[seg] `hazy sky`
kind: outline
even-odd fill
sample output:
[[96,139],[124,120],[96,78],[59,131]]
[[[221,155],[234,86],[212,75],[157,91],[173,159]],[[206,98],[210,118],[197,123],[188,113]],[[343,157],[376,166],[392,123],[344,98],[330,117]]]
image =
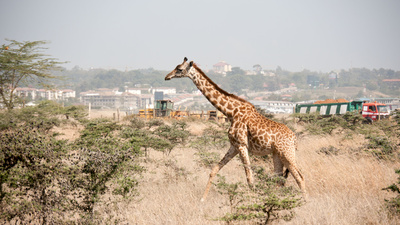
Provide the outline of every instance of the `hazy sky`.
[[182,61],[185,56],[194,61],[204,69],[211,69],[212,65],[221,60],[244,69],[252,69],[252,65],[259,64],[265,69],[274,69],[278,66],[291,71],[309,70],[326,72],[354,67],[381,68],[400,70],[400,0],[394,0],[310,0],[304,1],[292,0],[125,0],[0,0],[0,43],[5,44],[5,38],[21,41],[49,40],[47,53],[61,61],[70,61],[64,67],[71,68],[76,65],[85,69],[92,67],[110,69],[135,69],[152,67],[161,70],[171,70]]

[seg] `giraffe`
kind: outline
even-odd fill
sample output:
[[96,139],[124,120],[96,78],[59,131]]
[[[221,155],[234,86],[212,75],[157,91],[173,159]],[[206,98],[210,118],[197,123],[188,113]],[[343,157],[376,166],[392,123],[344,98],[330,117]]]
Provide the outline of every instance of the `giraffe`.
[[295,134],[288,127],[283,124],[270,120],[258,113],[254,106],[247,101],[222,89],[209,78],[205,74],[193,61],[189,62],[185,56],[182,64],[177,65],[175,69],[165,76],[165,80],[169,80],[173,78],[179,78],[186,77],[190,78],[197,87],[210,102],[215,107],[227,117],[231,124],[228,133],[230,143],[230,147],[228,151],[219,163],[212,168],[207,185],[201,201],[205,200],[211,187],[212,181],[220,169],[230,161],[234,156],[239,155],[243,163],[247,181],[251,188],[253,185],[253,177],[250,165],[249,152],[256,155],[263,155],[272,154],[273,158],[274,173],[279,176],[283,176],[283,168],[286,168],[286,177],[288,171],[292,174],[301,190],[305,193],[305,184],[303,176],[296,165],[295,158],[295,152],[297,148],[297,142]]

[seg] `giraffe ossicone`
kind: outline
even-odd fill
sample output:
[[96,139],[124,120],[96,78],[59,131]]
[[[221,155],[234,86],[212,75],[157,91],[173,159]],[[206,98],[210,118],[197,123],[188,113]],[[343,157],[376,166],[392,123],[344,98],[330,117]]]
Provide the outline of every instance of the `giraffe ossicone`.
[[193,61],[189,62],[185,56],[182,64],[177,65],[175,69],[165,76],[165,80],[169,80],[173,78],[181,78],[186,77],[190,78],[197,87],[210,102],[215,107],[225,115],[231,123],[228,134],[230,143],[230,147],[228,151],[219,163],[213,167],[203,196],[201,200],[205,200],[212,184],[213,179],[221,168],[225,165],[235,156],[239,154],[244,166],[248,185],[253,186],[253,177],[250,163],[249,152],[256,155],[263,155],[272,154],[273,157],[274,171],[276,175],[282,176],[284,166],[291,173],[302,191],[305,193],[305,183],[304,178],[296,164],[295,157],[295,152],[297,148],[297,140],[294,132],[285,125],[268,119],[259,113],[251,103],[235,95],[229,93],[222,89],[209,78],[205,74]]

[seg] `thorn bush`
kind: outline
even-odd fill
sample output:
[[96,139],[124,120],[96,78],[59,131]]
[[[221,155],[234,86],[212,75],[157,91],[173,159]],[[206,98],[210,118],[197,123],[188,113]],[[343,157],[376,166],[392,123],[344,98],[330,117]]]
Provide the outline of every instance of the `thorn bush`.
[[300,193],[291,187],[282,187],[281,185],[283,178],[266,174],[263,168],[260,167],[255,170],[255,185],[249,192],[241,191],[245,187],[242,183],[227,184],[224,178],[218,181],[215,185],[221,194],[228,195],[231,212],[216,220],[226,221],[228,224],[234,221],[250,221],[262,224],[268,224],[273,221],[286,220],[291,220],[295,215],[292,209],[299,207],[305,202],[299,197]]

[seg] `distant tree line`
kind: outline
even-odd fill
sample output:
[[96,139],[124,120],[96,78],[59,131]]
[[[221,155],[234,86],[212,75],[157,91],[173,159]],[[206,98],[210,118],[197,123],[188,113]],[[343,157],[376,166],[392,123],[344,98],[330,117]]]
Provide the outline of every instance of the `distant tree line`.
[[[298,72],[290,72],[279,67],[275,70],[266,71],[266,74],[246,75],[246,73],[238,67],[234,67],[234,69],[225,76],[211,71],[205,72],[209,77],[222,88],[227,91],[238,94],[244,94],[247,90],[256,91],[274,91],[288,87],[293,84],[300,89],[330,88],[343,87],[365,87],[369,90],[376,90],[386,94],[396,96],[400,95],[400,88],[392,83],[384,82],[383,79],[400,79],[400,71],[396,71],[389,69],[377,69],[355,68],[327,73],[305,70]],[[189,79],[179,79],[173,82],[165,82],[164,78],[168,71],[155,70],[151,68],[126,71],[97,69],[85,70],[76,67],[72,69],[60,71],[58,75],[62,76],[66,79],[60,81],[56,80],[58,86],[62,86],[73,89],[78,93],[99,88],[118,88],[122,91],[127,87],[176,87],[178,92],[190,92],[196,90],[196,88]]]
[[[14,101],[19,100],[13,94],[16,87],[28,86],[36,88],[67,88],[72,89],[79,93],[100,88],[117,88],[122,92],[125,88],[142,87],[176,87],[178,92],[191,92],[198,89],[189,79],[179,79],[173,82],[165,82],[164,77],[169,71],[156,70],[152,68],[126,71],[98,69],[84,70],[77,66],[71,69],[63,69],[58,65],[62,63],[42,53],[43,47],[47,42],[43,41],[25,42],[20,42],[13,40],[5,40],[9,42],[0,46],[0,104],[9,109],[14,108]],[[205,71],[208,76],[217,84],[226,91],[239,95],[245,94],[249,91],[274,91],[294,85],[300,89],[320,89],[342,87],[364,87],[370,91],[376,91],[393,96],[400,96],[399,82],[384,82],[388,79],[400,79],[400,72],[389,69],[377,69],[355,68],[347,70],[334,71],[327,73],[305,70],[298,72],[292,72],[285,70],[278,66],[275,70],[262,70],[261,65],[254,65],[252,75],[247,75],[247,72],[237,67],[233,67],[231,71],[224,75],[210,71]]]

